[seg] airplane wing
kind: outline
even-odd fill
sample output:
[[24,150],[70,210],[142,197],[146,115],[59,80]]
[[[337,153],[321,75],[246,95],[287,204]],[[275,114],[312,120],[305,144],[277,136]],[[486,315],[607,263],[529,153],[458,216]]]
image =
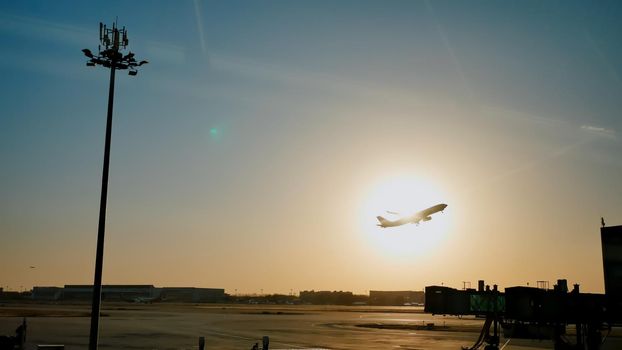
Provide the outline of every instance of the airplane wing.
[[401,215],[400,213],[392,211],[385,211],[389,214],[396,215]]

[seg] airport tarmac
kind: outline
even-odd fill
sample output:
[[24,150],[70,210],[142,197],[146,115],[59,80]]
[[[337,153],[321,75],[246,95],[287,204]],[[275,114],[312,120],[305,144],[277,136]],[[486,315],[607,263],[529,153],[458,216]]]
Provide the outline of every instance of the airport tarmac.
[[[124,303],[104,305],[100,327],[100,349],[197,349],[199,336],[205,337],[206,349],[249,349],[265,335],[270,336],[270,349],[405,349],[446,349],[459,350],[463,346],[471,346],[477,338],[483,323],[482,319],[435,316],[423,313],[420,307],[380,307],[237,305],[151,304],[147,305]],[[28,328],[27,349],[36,349],[36,344],[64,344],[66,349],[85,349],[88,344],[89,322],[89,305],[0,304],[0,335],[12,335],[15,329],[21,322],[22,316],[27,316]],[[511,339],[504,347],[508,350],[553,349],[552,341]],[[409,325],[408,329],[381,329],[361,326],[378,324],[396,328]],[[502,338],[501,345],[508,340]]]

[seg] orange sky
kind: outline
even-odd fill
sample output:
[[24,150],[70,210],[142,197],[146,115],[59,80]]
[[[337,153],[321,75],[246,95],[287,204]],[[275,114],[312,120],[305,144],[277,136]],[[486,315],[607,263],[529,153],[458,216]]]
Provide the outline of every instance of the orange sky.
[[[472,4],[388,3],[335,4],[318,2],[273,5],[265,2],[247,5],[246,12],[227,4],[178,7],[163,2],[141,10],[141,18],[122,17],[130,32],[131,49],[150,61],[135,78],[120,74],[117,80],[103,283],[226,288],[229,293],[287,292],[305,290],[418,290],[436,283],[461,288],[462,282],[483,279],[504,287],[566,278],[588,292],[604,291],[599,230],[601,215],[612,225],[622,224],[622,172],[619,111],[621,106],[620,62],[618,9],[563,7],[544,1],[540,7]],[[126,12],[140,5],[123,3],[100,8],[79,5],[71,15],[59,8],[0,5],[0,36],[8,54],[1,58],[3,114],[0,118],[0,287],[16,290],[33,285],[92,284],[97,226],[108,72],[85,67],[80,49],[97,45],[97,22],[122,8]],[[375,218],[389,210],[408,213],[444,202],[450,206],[427,223],[391,229],[377,228]],[[39,54],[51,59],[31,64]],[[577,24],[576,13],[586,16]],[[164,17],[171,25],[159,26]]]

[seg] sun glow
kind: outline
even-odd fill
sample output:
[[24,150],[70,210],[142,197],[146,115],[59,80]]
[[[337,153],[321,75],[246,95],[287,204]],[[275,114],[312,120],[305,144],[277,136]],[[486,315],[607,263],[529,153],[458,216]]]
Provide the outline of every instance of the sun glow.
[[[376,184],[368,194],[360,210],[362,229],[366,237],[371,249],[384,256],[397,259],[423,257],[434,253],[437,249],[441,249],[441,243],[446,240],[451,224],[451,203],[448,203],[448,198],[433,184],[414,177],[402,176],[390,178]],[[432,215],[432,220],[418,224],[408,224],[398,227],[382,228],[377,226],[378,222],[375,216],[381,216],[390,220],[394,220],[400,217],[406,216],[440,203],[450,204],[445,212]],[[399,215],[387,213],[387,211],[400,213]]]

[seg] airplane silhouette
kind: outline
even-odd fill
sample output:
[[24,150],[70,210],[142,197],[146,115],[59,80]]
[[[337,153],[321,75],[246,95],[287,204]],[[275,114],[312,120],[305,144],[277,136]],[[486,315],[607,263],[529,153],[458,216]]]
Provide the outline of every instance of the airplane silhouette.
[[[410,223],[418,224],[422,221],[428,221],[432,219],[431,215],[437,212],[442,212],[447,206],[447,204],[439,204],[418,212],[410,216],[407,216],[394,221],[388,220],[381,216],[376,217],[379,222],[378,226],[383,228],[399,226]],[[398,213],[392,212],[387,212],[392,214],[396,214]]]

